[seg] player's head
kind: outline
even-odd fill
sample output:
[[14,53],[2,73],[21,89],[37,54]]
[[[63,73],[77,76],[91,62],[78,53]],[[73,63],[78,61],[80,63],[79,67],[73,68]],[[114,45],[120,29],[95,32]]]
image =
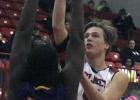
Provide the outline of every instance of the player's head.
[[28,55],[27,60],[28,65],[29,65],[28,69],[30,76],[30,81],[36,84],[42,84],[46,83],[48,86],[48,84],[51,85],[55,84],[56,80],[57,82],[58,72],[58,57],[56,49],[49,43],[45,43],[47,44],[43,44],[37,45],[33,47],[32,48]]
[[95,55],[104,53],[105,55],[106,53],[116,40],[117,38],[117,32],[116,28],[112,27],[112,26],[107,24],[102,21],[95,21],[88,23],[85,27],[84,31],[85,35],[84,34],[85,38],[85,42],[86,52],[87,53],[92,56],[91,54],[95,54]]

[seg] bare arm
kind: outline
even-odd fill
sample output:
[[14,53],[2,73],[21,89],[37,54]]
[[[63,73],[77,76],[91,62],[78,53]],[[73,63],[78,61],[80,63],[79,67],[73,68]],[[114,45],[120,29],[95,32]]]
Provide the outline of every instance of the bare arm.
[[26,56],[30,48],[31,44],[31,35],[33,31],[35,19],[37,4],[38,4],[38,0],[26,0],[24,6],[24,8],[22,12],[20,20],[16,29],[15,36],[12,47],[12,51],[10,61],[9,79],[8,94],[8,100],[17,100],[17,98],[15,98],[14,93],[16,93],[17,88],[19,87],[22,82],[22,79],[24,75],[24,73],[23,73],[25,68]]
[[93,86],[91,82],[89,81],[87,77],[83,75],[82,78],[81,82],[84,89],[86,95],[89,100],[119,100],[127,88],[129,81],[128,76],[122,72],[118,72],[114,77],[110,84],[109,84],[103,93],[99,93]]
[[72,15],[71,24],[70,22],[71,26],[70,29],[68,45],[67,44],[66,53],[67,56],[66,61],[66,65],[63,70],[64,79],[65,79],[64,81],[67,89],[69,93],[69,96],[70,100],[76,100],[77,98],[78,87],[81,76],[83,70],[84,62],[84,49],[83,32],[83,22],[84,20],[83,15],[83,11],[82,0],[72,0],[72,7],[71,5],[72,11]]
[[[107,96],[105,97],[109,100],[116,100],[120,99],[120,98],[126,90],[128,86],[129,82],[129,78],[128,77],[125,73],[121,72],[118,72],[114,77],[112,81],[106,89],[103,94],[105,96]],[[116,95],[113,95],[114,94]]]
[[66,1],[68,0],[55,0],[55,2],[53,11],[52,22],[53,32],[56,44],[61,44],[59,43],[63,42],[63,40],[67,37],[68,33],[65,27],[65,19],[66,5]]

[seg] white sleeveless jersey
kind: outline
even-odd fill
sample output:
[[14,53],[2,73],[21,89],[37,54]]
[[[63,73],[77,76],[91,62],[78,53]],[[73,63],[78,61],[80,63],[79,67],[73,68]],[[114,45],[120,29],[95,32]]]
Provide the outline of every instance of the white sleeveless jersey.
[[[91,81],[92,82],[94,87],[100,92],[103,92],[104,91],[106,87],[112,79],[113,75],[114,77],[115,72],[112,71],[110,67],[109,69],[109,67],[103,70],[97,72],[92,69],[91,68],[89,64],[87,63],[85,63],[84,66],[84,70],[83,70],[88,77]],[[84,94],[84,90],[81,84],[79,84],[78,92],[78,96],[77,100],[88,100]]]

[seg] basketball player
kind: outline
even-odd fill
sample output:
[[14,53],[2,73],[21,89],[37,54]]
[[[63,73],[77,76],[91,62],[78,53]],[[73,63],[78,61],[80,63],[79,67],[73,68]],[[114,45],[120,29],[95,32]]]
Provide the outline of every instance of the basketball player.
[[[58,72],[58,60],[57,53],[53,46],[49,43],[45,44],[39,44],[33,47],[31,47],[31,35],[33,31],[35,22],[36,11],[38,3],[38,0],[26,0],[23,9],[19,23],[17,29],[16,28],[15,38],[13,42],[10,66],[9,84],[8,91],[8,99],[6,100],[76,100],[78,87],[84,64],[84,46],[82,32],[83,27],[82,23],[83,19],[76,24],[80,24],[80,26],[76,25],[77,26],[78,26],[75,30],[75,27],[71,27],[71,33],[69,36],[69,41],[67,47],[67,54],[66,65],[64,69],[63,69],[61,73]],[[74,0],[72,9],[73,8],[74,8],[77,3],[82,7],[82,3],[78,2],[79,1],[78,0]],[[82,11],[80,14],[82,17]],[[71,22],[74,22],[74,18],[73,21]],[[73,13],[75,13],[74,10]]]
[[[84,68],[83,75],[81,79],[81,83],[79,84],[78,95],[78,100],[117,100],[122,96],[126,89],[128,85],[129,81],[128,76],[122,72],[117,72],[113,71],[113,69],[108,67],[105,62],[105,56],[108,51],[111,47],[115,41],[117,36],[116,30],[114,27],[110,26],[105,23],[101,21],[97,22],[91,22],[85,26],[84,35],[85,44],[86,58]],[[55,0],[55,5],[53,13],[53,26],[55,41],[57,46],[64,47],[66,46],[64,46],[69,38],[69,32],[66,30],[64,22],[65,22],[65,16],[66,4],[66,0]],[[74,15],[80,19],[82,17],[77,13],[74,13],[77,15]],[[76,8],[79,8],[77,2]],[[73,19],[73,16],[70,17]],[[80,8],[79,11],[80,13]],[[75,22],[76,24],[76,19]]]

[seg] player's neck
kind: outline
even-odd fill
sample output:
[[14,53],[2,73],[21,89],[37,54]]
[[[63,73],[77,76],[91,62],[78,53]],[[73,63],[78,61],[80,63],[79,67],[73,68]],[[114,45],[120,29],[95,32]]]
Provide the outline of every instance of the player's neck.
[[106,65],[104,59],[92,59],[94,60],[89,60],[89,63],[91,67],[92,67],[97,71],[103,70],[104,69],[108,67]]

